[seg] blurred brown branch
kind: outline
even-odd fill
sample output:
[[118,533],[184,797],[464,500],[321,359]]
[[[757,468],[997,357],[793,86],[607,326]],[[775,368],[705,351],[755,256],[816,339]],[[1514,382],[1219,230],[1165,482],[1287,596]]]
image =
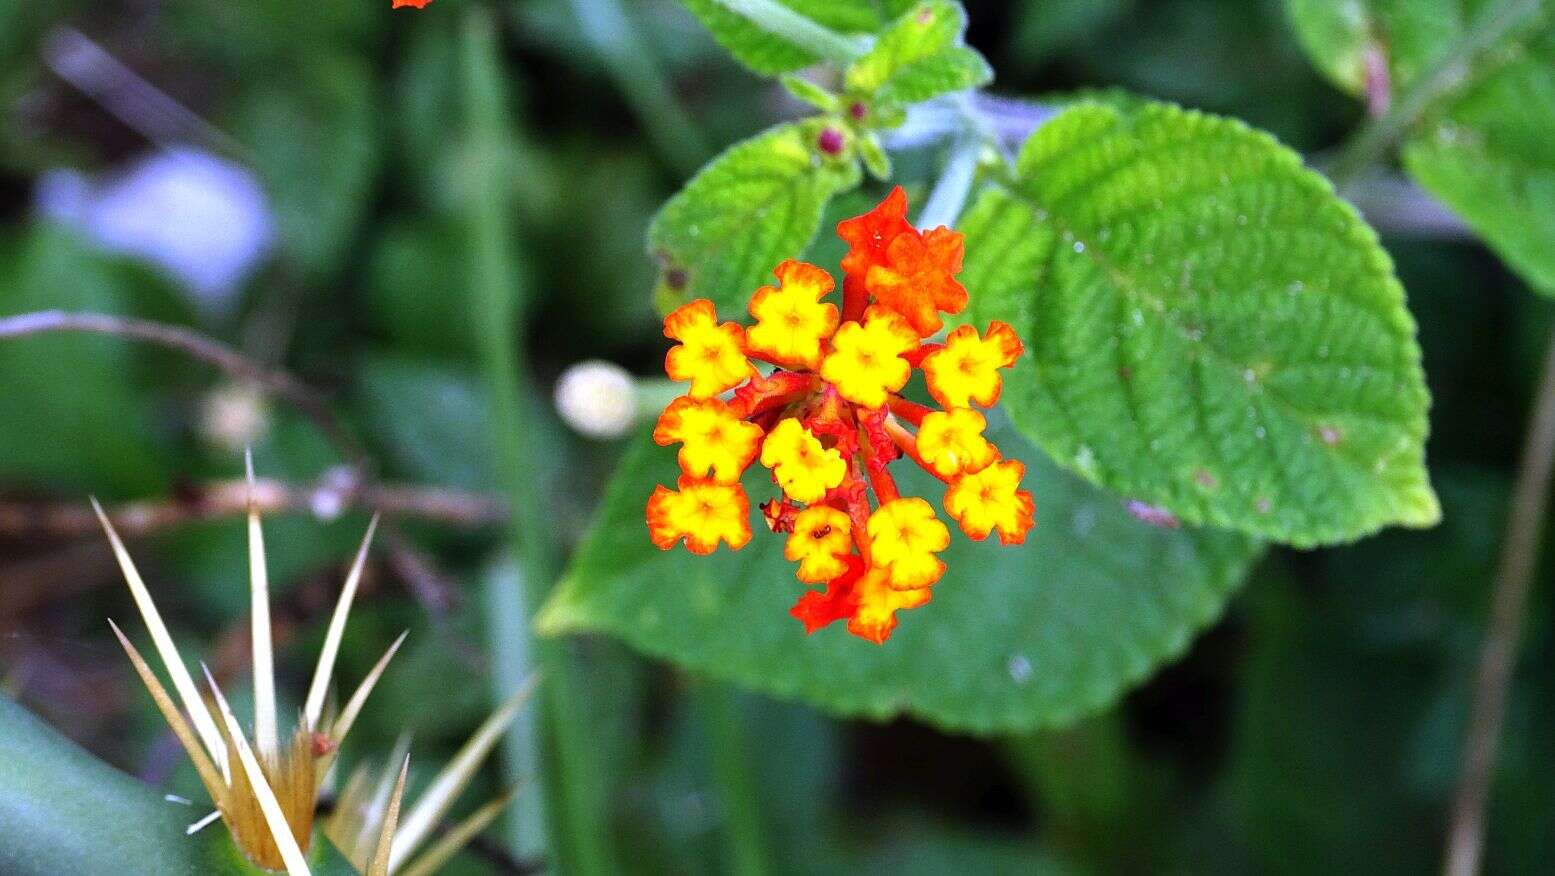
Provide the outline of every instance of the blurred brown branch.
[[18,338],[47,333],[64,332],[103,334],[152,344],[181,352],[215,367],[233,379],[253,382],[267,392],[285,400],[314,422],[352,464],[361,465],[366,454],[318,393],[286,372],[264,366],[220,341],[183,327],[145,320],[98,313],[51,310],[26,313],[0,318],[0,339]]
[[[476,527],[504,522],[509,513],[500,499],[451,489],[360,481],[349,468],[331,470],[316,482],[296,485],[262,477],[254,482],[253,501],[263,515],[306,513],[320,520],[332,520],[349,510],[367,510],[397,517],[414,517],[463,527]],[[193,522],[236,517],[246,514],[250,492],[246,480],[234,479],[185,487],[173,498],[129,502],[107,509],[116,527],[126,535],[145,534]],[[29,502],[0,500],[0,535],[38,535],[71,536],[97,533],[101,528],[90,505],[83,502]]]

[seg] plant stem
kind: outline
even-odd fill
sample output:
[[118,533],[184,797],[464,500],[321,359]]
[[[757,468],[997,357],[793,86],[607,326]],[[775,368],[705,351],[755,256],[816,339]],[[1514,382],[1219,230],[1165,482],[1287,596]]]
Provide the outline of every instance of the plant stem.
[[917,223],[918,227],[928,229],[942,226],[953,227],[966,205],[976,174],[981,145],[979,137],[968,135],[961,138],[951,150],[946,165],[920,213]]
[[1399,142],[1408,130],[1437,100],[1466,83],[1474,63],[1540,10],[1542,0],[1508,0],[1482,15],[1444,55],[1424,67],[1424,71],[1383,114],[1367,123],[1341,150],[1339,155],[1329,168],[1328,175],[1342,195],[1364,169],[1374,164]]
[[1444,870],[1448,876],[1471,876],[1480,870],[1487,801],[1493,777],[1501,728],[1516,662],[1522,624],[1545,521],[1555,450],[1555,333],[1552,333],[1527,433],[1522,459],[1510,502],[1508,526],[1496,575],[1486,637],[1480,652],[1470,722],[1453,803]]
[[[512,546],[522,566],[527,625],[549,591],[558,567],[558,555],[541,474],[543,461],[556,458],[557,449],[549,446],[545,425],[521,414],[521,405],[531,412],[543,409],[534,397],[521,365],[525,361],[524,334],[517,303],[518,276],[507,249],[513,237],[507,209],[503,151],[506,113],[501,88],[496,31],[489,11],[473,8],[465,21],[463,64],[467,132],[473,172],[467,189],[476,339],[491,396],[495,444],[513,508]],[[589,733],[581,717],[575,669],[562,641],[542,638],[535,642],[534,660],[544,677],[538,701],[548,749],[554,756],[541,775],[551,827],[549,854],[564,872],[590,874],[610,872],[604,821],[594,804]]]
[[739,704],[729,686],[709,680],[696,684],[696,695],[702,708],[705,728],[710,740],[713,765],[727,842],[729,871],[740,876],[761,876],[768,871],[757,789],[751,770],[751,748]]
[[715,0],[718,4],[743,17],[765,31],[814,52],[824,58],[842,64],[852,63],[868,51],[869,44],[867,39],[837,33],[773,0]]
[[691,176],[710,153],[699,129],[675,97],[638,28],[630,20],[620,0],[569,0],[584,38],[591,43],[619,88],[632,106],[639,122],[664,155],[683,175]]

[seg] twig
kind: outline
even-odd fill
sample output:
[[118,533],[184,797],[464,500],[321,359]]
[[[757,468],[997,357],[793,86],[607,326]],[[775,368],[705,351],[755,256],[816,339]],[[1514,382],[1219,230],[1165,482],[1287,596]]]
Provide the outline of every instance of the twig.
[[[305,513],[321,520],[332,520],[349,510],[377,511],[389,516],[410,516],[463,527],[476,527],[504,522],[508,516],[505,504],[496,498],[444,488],[363,482],[348,470],[336,468],[312,484],[293,484],[266,478],[257,479],[252,500],[264,516]],[[250,497],[245,479],[231,479],[183,488],[175,498],[127,502],[108,511],[116,527],[125,535],[146,534],[194,522],[244,516]],[[87,503],[0,501],[0,535],[80,536],[98,532],[101,526]]]
[[1462,39],[1424,68],[1425,72],[1392,101],[1387,111],[1371,120],[1349,141],[1329,168],[1328,175],[1340,192],[1344,193],[1359,174],[1379,160],[1403,138],[1411,126],[1441,98],[1468,85],[1473,64],[1541,10],[1541,0],[1505,0],[1500,5],[1485,12],[1467,30]]
[[1492,781],[1502,723],[1516,661],[1522,624],[1545,521],[1555,453],[1555,334],[1552,333],[1510,505],[1507,531],[1495,579],[1487,634],[1480,653],[1469,725],[1453,804],[1443,873],[1449,876],[1470,876],[1479,872],[1485,824],[1485,807]]
[[367,455],[319,395],[306,385],[285,372],[259,364],[226,344],[189,329],[163,323],[99,313],[51,310],[26,313],[0,319],[0,339],[17,338],[53,332],[73,332],[102,334],[149,343],[178,351],[215,367],[233,379],[250,381],[291,404],[316,424],[354,466],[363,464]]

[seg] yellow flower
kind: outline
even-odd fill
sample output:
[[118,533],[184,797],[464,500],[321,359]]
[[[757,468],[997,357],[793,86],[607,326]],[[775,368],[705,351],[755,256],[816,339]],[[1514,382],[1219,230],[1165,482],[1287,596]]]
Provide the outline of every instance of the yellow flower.
[[912,366],[901,356],[917,347],[919,338],[904,318],[894,311],[877,306],[869,308],[862,323],[844,323],[833,338],[833,351],[824,360],[821,367],[821,377],[833,385],[844,399],[867,408],[879,408],[887,402],[887,393],[899,390],[908,382]]
[[784,557],[791,562],[800,562],[796,575],[799,580],[814,583],[825,583],[841,575],[846,569],[845,557],[851,550],[851,527],[849,518],[843,511],[825,506],[815,506],[799,512],[794,519],[794,527],[785,546]]
[[1018,489],[1024,473],[1024,465],[1018,461],[1008,460],[990,465],[980,471],[964,474],[955,480],[947,492],[944,501],[947,512],[960,523],[962,529],[969,537],[980,540],[986,538],[996,526],[1000,531],[1000,542],[1004,544],[1021,544],[1034,524],[1034,501],[1030,492]]
[[758,322],[747,332],[748,350],[780,363],[814,369],[821,363],[821,341],[831,336],[837,326],[839,315],[835,305],[819,301],[833,290],[834,281],[825,271],[813,265],[793,260],[785,260],[774,270],[780,285],[759,287],[749,304],[749,311]]
[[654,442],[665,446],[678,442],[682,444],[677,458],[685,474],[697,478],[710,478],[716,482],[728,484],[736,483],[755,457],[762,432],[760,427],[742,420],[733,413],[725,403],[715,398],[703,399],[681,397],[672,402],[661,415],[653,433]]
[[967,325],[960,326],[950,332],[944,347],[926,356],[922,364],[930,394],[945,408],[966,407],[972,400],[985,407],[993,405],[998,399],[1003,384],[997,369],[1012,366],[1024,349],[1011,326],[1004,322],[991,321],[986,337],[980,339],[975,328]]
[[756,373],[744,352],[745,340],[743,328],[732,322],[718,324],[714,305],[708,299],[696,299],[670,313],[664,320],[664,336],[682,342],[669,350],[666,356],[665,371],[672,380],[691,380],[689,395],[694,398],[709,398],[737,385]]
[[916,438],[916,448],[921,458],[943,477],[952,477],[967,471],[977,471],[991,463],[997,456],[996,448],[982,435],[987,422],[982,414],[969,408],[953,408],[947,412],[933,411],[924,416]]
[[670,550],[681,538],[692,553],[704,555],[714,553],[720,540],[725,541],[732,550],[738,550],[748,543],[752,535],[749,518],[749,502],[741,486],[681,477],[678,492],[658,485],[647,503],[647,519],[652,542],[662,550]]
[[883,644],[897,625],[896,611],[919,607],[931,600],[931,591],[928,587],[904,590],[893,588],[888,570],[872,567],[856,584],[852,594],[857,606],[848,622],[848,630],[853,634],[877,644]]
[[947,548],[950,542],[949,530],[936,516],[931,505],[921,497],[904,497],[885,503],[874,511],[867,523],[867,532],[871,540],[872,564],[889,570],[889,586],[899,589],[927,588],[942,576],[946,565],[935,554]]
[[836,449],[824,447],[816,437],[796,419],[788,418],[779,422],[763,442],[761,453],[761,464],[773,470],[773,474],[784,493],[797,502],[812,503],[821,500],[828,491],[841,483],[847,471],[847,463]]

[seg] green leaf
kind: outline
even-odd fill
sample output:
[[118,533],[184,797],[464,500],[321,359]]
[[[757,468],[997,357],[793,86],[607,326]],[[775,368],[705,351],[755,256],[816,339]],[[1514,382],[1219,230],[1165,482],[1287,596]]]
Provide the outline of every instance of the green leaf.
[[[819,62],[823,56],[815,46],[805,46],[767,31],[719,0],[680,0],[683,4],[735,58],[755,72],[770,76],[794,71]],[[873,33],[888,21],[870,0],[767,0],[802,16],[823,27],[842,34]]]
[[796,99],[824,112],[836,112],[840,107],[839,97],[819,85],[796,74],[785,74],[780,77],[780,84]]
[[1168,508],[1189,522],[1229,528],[1301,546],[1352,540],[1388,524],[1431,525],[1440,514],[1423,465],[1428,401],[1414,325],[1389,259],[1368,226],[1289,150],[1239,122],[1143,102],[1137,109],[1081,103],[1041,127],[1024,146],[1011,188],[990,187],[964,219],[971,322],[1001,319],[1013,324],[1028,348],[1007,379],[1003,398],[1015,422],[1063,465],[1116,492]]
[[[1028,464],[1027,484],[1036,497],[1039,523],[1023,547],[971,542],[957,534],[944,557],[950,568],[930,603],[903,615],[894,636],[882,647],[851,636],[839,623],[808,637],[787,611],[804,589],[782,556],[784,538],[767,532],[756,510],[751,521],[757,535],[744,550],[698,558],[680,549],[662,553],[649,543],[643,511],[653,483],[675,483],[675,451],[642,441],[620,466],[591,533],[539,621],[543,633],[598,631],[620,636],[636,648],[698,671],[780,696],[798,698],[837,714],[885,718],[905,713],[953,730],[987,734],[1062,724],[1103,707],[1184,649],[1193,634],[1215,619],[1261,548],[1248,538],[1220,531],[1153,528],[1127,515],[1119,501],[1058,470],[995,414],[990,436],[1007,454]],[[903,493],[939,501],[944,488],[927,475],[898,466]],[[773,491],[765,471],[753,471],[745,481],[754,505]]]
[[306,86],[260,80],[246,93],[234,123],[236,137],[247,147],[272,199],[282,251],[305,271],[327,273],[340,264],[364,214],[379,159],[379,123],[375,108],[376,94],[368,66],[349,56],[325,57],[304,64],[298,72]]
[[877,102],[897,105],[922,101],[943,93],[981,86],[992,79],[992,70],[979,53],[961,44],[966,25],[966,14],[960,4],[949,0],[933,0],[910,9],[881,37],[873,49],[849,67],[845,79],[847,89],[853,93],[873,96]]
[[1528,0],[1475,4],[1430,0],[1359,0],[1339,5],[1311,0],[1288,0],[1288,13],[1303,44],[1316,64],[1340,86],[1356,94],[1363,89],[1367,52],[1385,60],[1394,104],[1412,109],[1404,124],[1403,158],[1407,171],[1459,215],[1514,269],[1545,294],[1555,295],[1555,115],[1546,110],[1555,94],[1555,8]]
[[[56,876],[63,873],[243,874],[263,872],[248,863],[231,841],[225,826],[218,822],[190,838],[184,828],[209,810],[170,803],[156,790],[96,759],[7,697],[0,695],[0,824],[5,824],[5,838],[0,844],[0,871],[15,876]],[[310,847],[310,869],[321,876],[356,873],[341,855],[320,834]]]
[[[4,429],[0,429],[0,477],[69,489],[107,491],[119,495],[157,491],[164,483],[165,467],[148,413],[151,397],[139,388],[135,368],[150,354],[147,347],[117,338],[67,333],[56,333],[0,341],[0,374],[4,374]],[[42,226],[0,251],[0,316],[54,308],[115,313],[142,312],[142,292],[158,285],[119,262],[105,257],[62,230]]]
[[829,123],[820,118],[780,125],[729,149],[711,162],[660,210],[649,227],[649,250],[661,267],[662,284],[681,301],[705,296],[727,310],[743,311],[745,301],[755,288],[769,280],[771,271],[781,260],[799,254],[815,235],[824,208],[830,197],[859,185],[861,173],[850,143],[841,156],[829,156],[819,150],[816,140]]

